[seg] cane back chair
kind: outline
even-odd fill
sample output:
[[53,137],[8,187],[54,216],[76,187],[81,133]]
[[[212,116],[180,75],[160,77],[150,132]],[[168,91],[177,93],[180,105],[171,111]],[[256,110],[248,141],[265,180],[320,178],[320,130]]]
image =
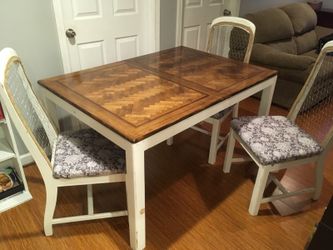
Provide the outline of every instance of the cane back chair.
[[[329,41],[324,47],[319,55],[315,64],[306,82],[294,103],[287,117],[281,116],[266,116],[240,117],[232,120],[231,127],[223,169],[226,173],[230,172],[232,160],[232,156],[236,139],[247,152],[259,168],[251,198],[249,209],[250,215],[257,215],[260,207],[260,204],[296,195],[307,193],[311,193],[313,201],[319,199],[322,187],[324,162],[325,156],[333,143],[333,41]],[[290,192],[277,180],[273,173],[283,169],[306,164],[307,163],[316,163],[314,186]],[[274,182],[280,192],[274,192],[272,196],[268,197],[262,197],[266,186],[270,181]]]
[[[251,22],[245,19],[238,17],[219,17],[214,19],[210,27],[209,35],[208,37],[207,52],[216,54],[246,63],[249,63],[249,61],[252,50],[255,32],[255,25]],[[215,114],[204,121],[212,125],[211,133],[197,126],[191,127],[200,132],[211,135],[208,163],[210,164],[214,164],[216,160],[218,150],[223,144],[227,136],[220,136],[221,124],[232,112],[235,118],[238,114],[238,103],[232,108],[227,109]]]
[[[33,158],[42,176],[46,189],[46,201],[44,217],[44,231],[46,236],[53,235],[53,225],[58,224],[79,221],[98,219],[128,215],[126,210],[112,212],[98,213],[94,213],[93,196],[93,192],[92,185],[104,183],[125,182],[125,152],[90,128],[69,133],[58,133],[52,124],[39,102],[26,75],[20,60],[15,51],[9,48],[5,48],[0,53],[0,94],[2,103],[19,134]],[[87,214],[60,218],[54,218],[54,213],[56,205],[58,189],[60,187],[72,186],[87,185]]]

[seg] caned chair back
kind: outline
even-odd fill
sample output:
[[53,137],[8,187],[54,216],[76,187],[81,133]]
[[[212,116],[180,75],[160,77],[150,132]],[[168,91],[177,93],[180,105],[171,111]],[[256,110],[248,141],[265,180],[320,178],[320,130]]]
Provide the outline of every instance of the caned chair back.
[[252,49],[253,45],[255,30],[255,25],[248,20],[238,17],[226,17],[225,16],[214,19],[210,27],[207,46],[207,52],[217,54],[225,57],[230,58],[248,63],[249,62]]
[[307,132],[325,148],[332,140],[333,134],[333,41],[329,41],[323,48],[305,84],[293,105],[288,116],[291,120],[295,121],[297,125]]
[[43,177],[49,177],[52,172],[51,169],[51,161],[53,145],[57,137],[57,133],[39,102],[25,73],[20,60],[15,51],[9,48],[5,48],[0,53],[0,89],[1,99],[8,112],[9,116],[14,122],[16,128],[27,148],[29,150],[41,171]]

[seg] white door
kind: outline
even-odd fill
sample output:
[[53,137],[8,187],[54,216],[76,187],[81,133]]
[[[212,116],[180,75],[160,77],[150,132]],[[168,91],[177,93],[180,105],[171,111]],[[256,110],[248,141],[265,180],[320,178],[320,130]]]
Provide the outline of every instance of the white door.
[[240,0],[178,0],[178,4],[177,27],[176,42],[179,46],[181,44],[185,46],[201,50],[206,50],[210,25],[213,19],[220,16],[224,15],[224,10],[230,11],[232,16],[238,16],[239,12]]
[[205,50],[206,48],[208,37],[209,28],[211,23],[214,18],[221,16],[224,8],[224,0],[185,0],[184,3],[183,26],[182,37],[182,44],[185,46],[201,50]]
[[53,0],[54,4],[59,37],[65,72],[71,72],[133,57],[149,53],[156,50],[159,43],[156,30],[157,28],[156,23],[158,7],[155,0]]

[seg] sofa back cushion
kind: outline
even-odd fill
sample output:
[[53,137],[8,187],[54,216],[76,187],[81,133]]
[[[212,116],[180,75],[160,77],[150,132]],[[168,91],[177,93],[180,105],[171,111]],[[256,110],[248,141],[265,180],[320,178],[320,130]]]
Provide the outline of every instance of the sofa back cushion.
[[295,33],[295,35],[305,34],[303,33],[313,30],[317,24],[317,16],[313,9],[306,3],[293,3],[280,8],[289,16]]
[[276,41],[291,38],[294,34],[293,27],[291,21],[286,13],[282,10],[278,8],[273,8],[248,14],[244,17],[251,21],[255,24],[256,28],[255,43],[264,43]]

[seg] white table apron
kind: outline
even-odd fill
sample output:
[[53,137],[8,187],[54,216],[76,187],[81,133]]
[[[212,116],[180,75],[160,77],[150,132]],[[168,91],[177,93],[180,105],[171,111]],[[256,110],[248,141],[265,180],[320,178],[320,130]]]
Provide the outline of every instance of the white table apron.
[[[259,106],[258,115],[268,115],[270,108],[273,95],[277,76],[273,76],[212,106],[205,109],[164,129],[136,143],[132,143],[110,129],[106,127],[88,115],[84,113],[72,105],[51,92],[42,86],[40,88],[46,102],[47,110],[54,110],[53,105],[59,106],[63,109],[119,146],[126,151],[126,183],[127,201],[129,221],[130,243],[132,249],[144,249],[146,244],[145,215],[145,191],[144,168],[144,151],[187,129],[213,115],[249,97],[258,92],[262,91],[261,101]],[[51,115],[55,113],[49,113],[55,124],[57,124],[57,118]]]

